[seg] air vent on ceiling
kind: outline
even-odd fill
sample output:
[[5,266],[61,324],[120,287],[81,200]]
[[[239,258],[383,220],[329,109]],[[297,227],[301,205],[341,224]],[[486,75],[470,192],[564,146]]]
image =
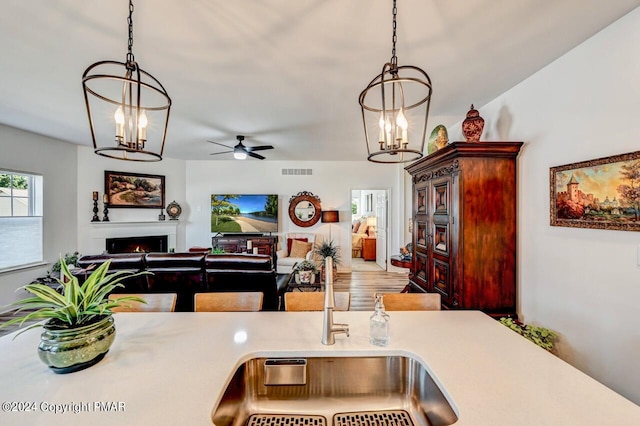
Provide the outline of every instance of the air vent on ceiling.
[[286,169],[282,169],[282,175],[293,176],[308,176],[312,175],[312,169],[302,169],[284,168]]

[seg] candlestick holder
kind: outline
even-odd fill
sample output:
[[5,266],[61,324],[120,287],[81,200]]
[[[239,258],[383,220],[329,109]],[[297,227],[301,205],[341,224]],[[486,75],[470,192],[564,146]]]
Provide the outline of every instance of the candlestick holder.
[[108,203],[106,202],[104,202],[103,218],[102,221],[104,222],[108,222],[110,221],[108,215]]
[[93,216],[91,222],[99,222],[100,220],[99,216],[98,215],[99,210],[98,205],[98,201],[94,199],[93,202]]

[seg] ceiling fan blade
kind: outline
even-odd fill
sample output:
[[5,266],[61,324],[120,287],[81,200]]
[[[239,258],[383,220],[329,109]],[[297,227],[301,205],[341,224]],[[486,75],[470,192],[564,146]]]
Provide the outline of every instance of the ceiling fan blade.
[[208,140],[207,142],[219,145],[229,149],[233,149],[233,147],[227,145],[214,141],[212,141]]
[[246,151],[249,152],[259,151],[264,150],[274,149],[274,147],[270,145],[265,145],[261,146],[251,147],[246,147]]
[[265,158],[264,156],[257,154],[256,154],[252,152],[247,152],[248,155],[254,158],[261,159],[259,160],[264,160]]
[[208,155],[214,155],[223,154],[232,153],[235,151],[231,150],[233,151],[225,151],[221,152],[211,153]]

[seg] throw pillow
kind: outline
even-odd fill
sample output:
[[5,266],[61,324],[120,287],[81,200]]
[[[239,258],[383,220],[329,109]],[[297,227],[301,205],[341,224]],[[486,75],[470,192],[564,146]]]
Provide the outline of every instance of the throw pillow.
[[354,224],[356,225],[353,225],[353,228],[352,233],[357,233],[360,226],[361,226],[361,222],[359,221]]
[[308,241],[308,238],[304,237],[300,237],[302,238],[288,238],[287,241],[287,253],[291,253],[292,242],[295,240],[306,242]]
[[297,240],[293,240],[291,250],[289,256],[295,258],[305,258],[308,252],[311,251],[312,243],[310,242],[305,242]]
[[368,225],[366,224],[367,223],[361,222],[359,227],[357,231],[355,232],[358,234],[366,234],[368,229]]

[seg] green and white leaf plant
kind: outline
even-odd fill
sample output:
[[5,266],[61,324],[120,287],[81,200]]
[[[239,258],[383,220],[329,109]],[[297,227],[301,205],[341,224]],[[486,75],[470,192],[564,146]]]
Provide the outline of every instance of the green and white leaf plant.
[[[117,271],[108,275],[110,261],[106,261],[90,273],[81,285],[77,276],[72,274],[64,257],[60,258],[60,268],[61,276],[57,280],[60,286],[61,292],[43,283],[31,283],[19,288],[31,294],[31,296],[17,301],[6,307],[14,310],[13,314],[14,318],[0,325],[0,328],[16,324],[22,326],[28,322],[40,320],[49,320],[48,324],[61,328],[71,329],[84,326],[94,321],[99,317],[112,314],[112,309],[119,306],[124,306],[133,301],[147,303],[142,299],[132,296],[123,297],[115,300],[109,300],[109,294],[117,288],[124,287],[122,280],[135,276],[150,273],[145,271],[135,273],[128,271]],[[38,323],[23,330],[18,334],[44,324]]]

